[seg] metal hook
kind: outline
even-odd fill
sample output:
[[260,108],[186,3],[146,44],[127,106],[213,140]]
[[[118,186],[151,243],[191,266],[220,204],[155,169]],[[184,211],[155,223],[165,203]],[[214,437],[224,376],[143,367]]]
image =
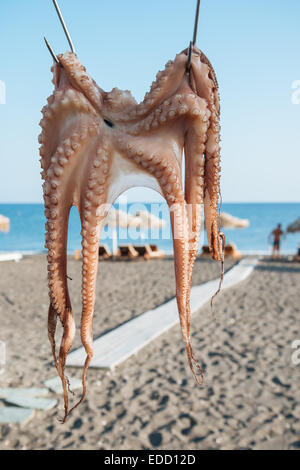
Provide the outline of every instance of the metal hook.
[[[64,20],[62,14],[58,5],[57,0],[52,0],[54,5],[60,21],[66,36],[72,52],[72,53],[76,54],[75,49],[69,33]],[[52,48],[46,38],[44,37],[45,42],[48,49],[54,61],[58,64],[60,63]]]
[[188,56],[187,67],[187,71],[189,74],[190,69],[193,46],[196,44],[197,37],[198,27],[200,8],[201,0],[197,0],[197,5],[195,19],[194,30],[193,37],[193,41],[190,42]]

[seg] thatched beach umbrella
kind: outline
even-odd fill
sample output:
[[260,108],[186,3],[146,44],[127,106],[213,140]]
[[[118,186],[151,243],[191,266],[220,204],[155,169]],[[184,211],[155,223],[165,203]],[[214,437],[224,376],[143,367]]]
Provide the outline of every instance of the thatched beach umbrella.
[[146,210],[142,211],[138,211],[135,215],[136,223],[136,227],[141,228],[152,229],[156,229],[163,228],[165,225],[165,220],[159,218],[153,214],[152,214]]
[[7,232],[9,231],[10,227],[10,222],[9,218],[5,217],[4,216],[0,214],[0,231],[8,233]]
[[112,233],[113,253],[115,257],[118,250],[117,231],[117,227],[126,228],[126,229],[133,228],[141,230],[144,229],[162,228],[165,224],[164,220],[159,218],[145,210],[146,211],[138,211],[135,215],[131,215],[126,212],[112,208],[108,214],[103,225],[112,228]]
[[139,229],[140,231],[140,235],[142,239],[145,239],[145,235],[143,231],[144,230],[155,230],[160,229],[164,227],[166,223],[164,219],[161,219],[153,214],[152,214],[146,210],[142,210],[144,211],[140,211],[136,212],[134,220],[132,222],[132,226]]
[[300,231],[300,218],[298,218],[298,219],[287,227],[287,232],[290,233],[294,233]]
[[226,229],[241,228],[245,228],[249,227],[250,223],[248,219],[241,219],[230,214],[224,212],[219,215],[219,223],[221,227]]

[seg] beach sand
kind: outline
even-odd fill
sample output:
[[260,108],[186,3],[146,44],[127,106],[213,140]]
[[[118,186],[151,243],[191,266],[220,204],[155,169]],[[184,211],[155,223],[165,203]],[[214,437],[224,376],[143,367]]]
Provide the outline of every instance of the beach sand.
[[[49,411],[36,411],[32,419],[24,425],[0,425],[0,449],[242,449],[300,449],[300,366],[292,363],[292,342],[300,338],[299,318],[300,312],[300,296],[299,292],[300,264],[262,260],[252,275],[245,281],[221,294],[215,301],[216,321],[212,316],[209,303],[192,317],[192,339],[195,355],[205,369],[205,387],[197,387],[187,364],[184,345],[179,326],[175,326],[126,361],[112,373],[104,370],[90,369],[88,373],[88,392],[86,400],[69,418],[66,424],[61,425],[57,419],[63,415],[63,397],[50,392],[49,397],[59,399],[58,406]],[[48,296],[45,255],[25,257],[20,263],[4,262],[0,264],[0,340],[6,341],[7,355],[6,372],[0,376],[0,387],[43,387],[43,381],[56,376],[47,336]],[[175,292],[172,259],[144,262],[102,262],[98,276],[96,313],[94,323],[95,337],[173,297]],[[68,271],[72,303],[77,326],[74,348],[79,346],[81,266],[71,258]],[[195,267],[193,285],[218,277],[220,265],[209,260],[198,260]],[[81,370],[72,368],[66,373],[70,376],[80,378]]]

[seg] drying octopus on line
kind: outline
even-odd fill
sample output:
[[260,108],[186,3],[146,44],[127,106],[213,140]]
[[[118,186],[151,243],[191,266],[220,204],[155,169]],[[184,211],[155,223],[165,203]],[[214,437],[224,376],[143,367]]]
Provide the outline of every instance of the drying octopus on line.
[[[188,49],[183,51],[160,72],[142,103],[138,104],[129,91],[121,91],[115,88],[110,92],[103,91],[88,74],[74,53],[68,52],[58,56],[59,63],[54,63],[54,91],[42,111],[43,117],[40,123],[43,131],[39,137],[45,207],[46,225],[46,246],[48,250],[48,272],[50,295],[48,334],[55,364],[63,385],[65,414],[63,422],[69,414],[68,390],[69,386],[65,373],[66,358],[75,335],[75,324],[68,290],[67,273],[67,238],[69,211],[75,205],[80,215],[82,230],[82,306],[81,339],[87,354],[82,377],[83,390],[81,398],[74,408],[84,399],[86,392],[86,373],[93,355],[92,325],[95,305],[95,292],[98,264],[98,250],[101,232],[108,207],[126,190],[135,186],[144,186],[159,192],[165,199],[169,207],[172,227],[177,301],[181,327],[189,364],[197,382],[200,383],[201,370],[193,355],[190,339],[190,294],[193,266],[197,252],[200,233],[202,205],[204,205],[205,223],[211,256],[216,260],[222,260],[224,240],[219,230],[217,209],[219,196],[220,162],[220,115],[218,86],[214,70],[206,57],[197,47],[193,47],[189,72],[187,72]],[[62,322],[63,334],[58,358],[56,354],[55,337],[57,318]],[[185,183],[183,183],[183,153],[185,157]]]

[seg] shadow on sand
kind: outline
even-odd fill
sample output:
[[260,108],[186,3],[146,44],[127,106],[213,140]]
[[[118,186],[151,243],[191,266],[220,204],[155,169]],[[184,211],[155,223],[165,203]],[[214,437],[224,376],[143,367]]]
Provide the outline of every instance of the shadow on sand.
[[261,259],[259,264],[255,267],[256,270],[265,271],[285,272],[296,273],[300,273],[300,262],[297,262],[290,259],[286,257],[283,257],[279,259],[274,259],[270,257],[265,257]]

